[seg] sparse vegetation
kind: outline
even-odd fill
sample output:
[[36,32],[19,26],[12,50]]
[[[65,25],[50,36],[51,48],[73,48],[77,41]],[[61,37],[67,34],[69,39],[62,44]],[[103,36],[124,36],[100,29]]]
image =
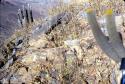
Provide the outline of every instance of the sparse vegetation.
[[[64,3],[60,0],[60,1],[59,5],[49,10],[49,17],[51,17],[63,12],[69,12],[71,13],[73,17],[70,21],[69,23],[65,24],[63,23],[54,28],[49,34],[45,34],[38,36],[38,39],[29,38],[33,29],[46,22],[48,22],[47,21],[39,19],[35,20],[33,24],[31,24],[27,27],[25,27],[21,30],[17,30],[13,36],[7,40],[6,41],[4,45],[5,49],[4,50],[4,62],[2,59],[2,65],[6,64],[6,63],[8,59],[7,59],[12,53],[12,51],[14,44],[19,37],[27,39],[23,42],[26,46],[21,46],[21,50],[17,51],[16,55],[18,59],[8,68],[6,69],[0,68],[0,81],[4,83],[16,83],[37,84],[91,84],[112,84],[114,79],[116,79],[114,76],[114,70],[116,75],[117,73],[118,75],[118,65],[111,59],[104,54],[97,44],[95,40],[91,31],[91,29],[85,18],[82,14],[83,14],[85,9],[83,6],[83,2],[76,0],[72,1],[70,4]],[[93,8],[96,10],[98,18],[99,18],[103,15],[104,11],[103,7],[107,2],[100,0],[94,0],[90,2]],[[120,14],[124,12],[123,8],[123,4],[122,0],[121,0],[116,5],[116,0],[112,0],[112,2],[110,2],[110,6],[114,9],[115,13],[120,13]],[[71,46],[65,44],[64,41],[69,40],[74,40],[77,39],[81,42],[80,43],[79,45]],[[81,59],[78,59],[79,54],[81,57]]]

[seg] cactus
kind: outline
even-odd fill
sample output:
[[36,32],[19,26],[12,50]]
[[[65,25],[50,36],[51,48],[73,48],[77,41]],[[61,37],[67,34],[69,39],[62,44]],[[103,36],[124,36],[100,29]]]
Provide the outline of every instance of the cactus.
[[33,18],[32,9],[30,5],[28,3],[28,10],[30,11],[28,11],[30,23],[34,22]]
[[21,15],[21,10],[19,8],[18,13],[18,18],[19,22],[23,28],[23,24],[22,19],[23,19]]
[[[116,27],[115,20],[115,16],[114,18],[113,13],[109,14],[108,12],[106,15],[106,21],[108,33],[109,33],[109,37],[111,44],[116,51],[120,57],[120,58],[124,58],[125,56],[125,49],[123,45],[122,39],[121,39],[119,34],[116,29],[118,29]],[[113,11],[111,10],[110,10],[108,11]]]
[[31,7],[29,4],[27,6],[23,6],[21,10],[20,8],[18,11],[18,19],[22,27],[26,27],[24,26],[28,27],[28,25],[34,22],[34,20]]
[[[109,41],[107,38],[103,33],[101,30],[101,29],[97,21],[95,14],[93,10],[89,8],[88,10],[87,8],[87,15],[88,21],[91,27],[92,27],[92,31],[95,38],[97,42],[100,46],[103,51],[111,58],[117,62],[120,62],[123,57],[125,57],[124,50],[124,46],[123,48],[122,42],[116,30],[115,24],[112,14],[107,15],[106,18],[108,19],[106,20],[107,22],[108,33],[110,34],[109,37]],[[110,18],[109,16],[110,15]]]
[[25,22],[29,24],[29,18],[28,9],[26,7],[24,12],[25,16]]

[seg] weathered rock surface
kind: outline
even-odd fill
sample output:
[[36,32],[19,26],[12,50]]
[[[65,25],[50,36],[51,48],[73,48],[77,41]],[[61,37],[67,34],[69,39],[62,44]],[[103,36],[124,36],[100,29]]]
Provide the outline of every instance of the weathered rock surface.
[[[101,50],[95,41],[91,31],[89,27],[88,26],[82,27],[87,24],[83,24],[80,20],[81,24],[82,25],[78,26],[79,24],[75,22],[73,23],[78,27],[74,26],[78,29],[72,29],[72,26],[68,26],[69,30],[64,30],[67,29],[59,26],[60,31],[56,31],[55,30],[52,34],[56,35],[51,37],[53,38],[48,38],[51,34],[49,35],[42,34],[40,33],[37,38],[28,40],[29,45],[27,48],[23,48],[20,52],[17,52],[17,54],[18,60],[17,60],[6,70],[1,71],[1,68],[0,71],[0,81],[3,83],[8,83],[10,80],[10,83],[21,84],[23,83],[30,84],[34,83],[39,84],[72,84],[70,83],[79,84],[111,84],[115,79],[114,74],[119,77],[118,67],[114,61],[106,56]],[[64,32],[68,31],[70,30],[76,33],[77,30],[81,30],[77,32],[79,32],[81,36],[79,36],[78,41],[79,39],[78,43],[73,42],[69,42],[69,45],[65,46],[62,42],[62,46],[57,45],[59,42],[56,43],[56,41],[60,41],[63,42],[68,39],[64,39],[58,40],[55,38],[60,36],[59,33],[61,33],[63,38],[64,36],[65,38]],[[65,31],[63,32],[63,33],[61,32],[61,31]],[[69,41],[73,41],[72,39]],[[68,25],[71,24],[70,22]],[[68,35],[70,34],[65,34]]]
[[[48,49],[47,47],[42,47],[49,43],[54,45],[54,44],[51,40],[51,43],[44,35],[38,38],[40,38],[40,39],[29,42],[29,47],[26,51],[25,53],[21,54],[18,53],[18,56],[19,54],[21,58],[19,63],[22,65],[16,70],[16,72],[11,75],[9,79],[10,81],[10,83],[17,83],[19,84],[24,83],[28,84],[35,83],[40,83],[47,84],[52,83],[52,84],[71,83],[89,84],[93,83],[98,84],[111,84],[111,83],[113,79],[112,74],[112,70],[116,65],[113,61],[106,56],[98,47],[92,37],[80,39],[80,45],[77,45],[77,47],[71,46],[69,48],[67,47],[61,46],[63,47],[52,47],[48,45]],[[83,60],[78,60],[78,56],[81,55],[82,59]],[[4,78],[2,81],[2,82],[6,82]],[[72,50],[75,49],[76,49],[76,51]],[[10,70],[9,74],[11,72]],[[81,50],[82,48],[82,52]]]

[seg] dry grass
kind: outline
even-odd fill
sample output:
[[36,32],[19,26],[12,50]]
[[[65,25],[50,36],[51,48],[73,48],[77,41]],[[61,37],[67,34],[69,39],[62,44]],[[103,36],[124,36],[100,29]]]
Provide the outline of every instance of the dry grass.
[[[83,60],[77,60],[77,58],[73,59],[69,59],[66,61],[61,62],[62,61],[58,58],[60,62],[62,66],[61,68],[57,67],[56,65],[57,63],[54,64],[54,60],[48,60],[45,62],[40,64],[40,65],[36,63],[37,64],[31,63],[31,65],[27,67],[31,67],[31,70],[33,70],[35,66],[36,72],[38,72],[37,71],[42,73],[42,72],[46,73],[45,76],[45,78],[41,79],[38,76],[34,77],[34,79],[30,80],[30,82],[35,83],[49,84],[53,78],[52,75],[52,70],[57,70],[57,72],[55,72],[59,75],[53,79],[59,80],[58,81],[62,84],[107,84],[111,84],[112,75],[112,71],[116,68],[113,67],[116,67],[116,63],[109,58],[104,54],[96,43],[93,36],[90,28],[88,24],[85,19],[81,19],[80,15],[79,17],[79,12],[84,10],[83,3],[81,3],[81,0],[74,0],[74,2],[69,4],[67,4],[60,2],[60,5],[54,8],[49,10],[50,17],[51,16],[53,16],[65,11],[66,12],[71,12],[73,17],[71,21],[67,24],[62,24],[58,26],[48,35],[47,34],[47,39],[54,39],[51,41],[56,44],[55,49],[57,49],[57,50],[53,51],[54,50],[50,48],[51,52],[48,52],[51,53],[53,52],[56,53],[58,52],[58,50],[57,47],[63,46],[66,50],[71,51],[71,49],[66,47],[65,48],[64,42],[65,40],[74,39],[80,39],[80,46],[81,46],[83,50],[83,55],[82,53]],[[101,0],[93,0],[93,2],[91,2],[92,5],[95,9],[99,17],[103,15],[104,10],[101,8],[103,7],[105,2]],[[16,33],[14,38],[24,35],[24,36],[31,32],[28,31],[32,31],[32,27],[33,27],[40,24],[44,22],[45,21],[40,20],[36,20],[34,24],[29,26],[28,29],[26,28],[23,30]],[[113,0],[110,5],[114,10],[117,14],[117,10],[121,12],[119,13],[123,13],[124,11],[122,7],[123,7],[123,2],[120,0],[118,4],[117,2],[118,7],[115,5],[116,1],[117,0]],[[47,50],[47,48],[43,49],[38,49],[34,50],[30,49],[31,48],[29,45],[28,49],[29,49],[28,53],[23,55],[24,56],[29,56],[28,58],[34,54],[40,52],[38,53],[43,53],[43,51],[41,50]],[[57,57],[65,55],[65,53],[58,53],[60,54],[52,54],[51,57],[57,56]],[[119,4],[122,4],[122,6],[119,6]],[[38,65],[39,65],[37,68],[36,67]],[[77,4],[74,3],[78,2],[77,3]],[[29,52],[33,51],[32,52],[32,53]],[[23,74],[24,76],[26,75],[24,74]],[[58,68],[60,69],[55,69]]]
[[[64,24],[59,26],[51,32],[50,36],[53,36],[58,45],[62,45],[65,40],[71,39],[75,39],[81,37],[83,33],[84,29],[85,28],[89,27],[86,25],[89,25],[85,22],[87,22],[86,18],[82,16],[81,18],[79,13],[82,12],[84,13],[84,11],[86,7],[83,6],[84,3],[86,3],[85,1],[83,2],[80,0],[75,0],[73,1],[71,2],[73,3],[66,4],[61,1],[59,6],[58,6],[54,8],[49,10],[50,17],[51,16],[56,15],[60,13],[61,12],[71,12],[73,17],[69,24],[65,25]],[[118,2],[115,0],[110,1],[106,0],[108,1],[104,0],[93,0],[89,2],[87,2],[87,3],[91,4],[91,7],[95,9],[93,10],[95,10],[98,17],[99,18],[103,16],[104,14],[104,12],[107,6],[107,8],[111,8],[113,9],[115,14],[117,15],[119,14],[123,14],[124,12],[124,5],[123,0],[119,0],[119,2]],[[90,0],[85,0],[88,1]],[[76,3],[78,4],[75,4]]]

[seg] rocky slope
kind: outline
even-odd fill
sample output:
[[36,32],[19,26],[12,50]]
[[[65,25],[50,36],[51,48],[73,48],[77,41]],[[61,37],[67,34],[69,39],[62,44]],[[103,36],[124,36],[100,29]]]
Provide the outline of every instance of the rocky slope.
[[[48,35],[43,34],[38,37],[37,39],[33,39],[29,40],[28,45],[29,46],[23,48],[19,51],[18,51],[16,55],[18,59],[11,65],[8,69],[0,70],[0,79],[2,83],[10,83],[12,84],[14,83],[23,84],[21,83],[30,84],[34,83],[39,84],[51,84],[49,83],[56,84],[72,84],[70,83],[77,84],[104,84],[108,84],[115,83],[116,79],[115,75],[119,74],[117,65],[113,60],[109,58],[104,54],[96,43],[89,27],[90,26],[85,23],[84,22],[84,26],[79,26],[77,25],[78,23],[82,25],[81,21],[77,21],[77,22],[73,23],[78,26],[77,28],[82,30],[82,34],[77,35],[81,35],[77,40],[79,44],[74,44],[74,41],[69,44],[65,43],[66,40],[61,39],[61,33],[57,33],[62,31],[60,27],[62,26],[60,25]],[[68,32],[67,34],[63,34],[63,38],[69,36]],[[67,31],[67,27],[65,27],[63,31],[65,32]],[[72,20],[68,25],[72,24]],[[73,38],[68,40],[73,41]],[[73,35],[75,34],[70,34]]]
[[[30,33],[28,32],[24,32],[27,33],[25,36],[23,30],[20,35],[16,36],[17,38],[14,39],[10,41],[8,45],[3,48],[4,52],[2,53],[5,57],[6,59],[2,58],[0,58],[4,60],[0,61],[0,82],[6,84],[10,83],[11,84],[64,84],[114,84],[120,80],[120,74],[118,64],[117,64],[111,59],[106,55],[103,52],[99,47],[94,38],[89,25],[85,19],[83,19],[82,11],[81,13],[78,12],[82,10],[82,9],[72,6],[72,10],[69,10],[73,12],[73,17],[69,23],[65,24],[63,22],[57,26],[48,34],[41,34],[36,38],[37,37],[31,38],[29,38],[32,31],[32,29]],[[121,30],[124,35],[124,28],[121,24]],[[38,26],[36,27],[32,26],[37,30]],[[17,44],[15,42],[18,40]],[[19,45],[15,47],[14,48],[15,45]]]

